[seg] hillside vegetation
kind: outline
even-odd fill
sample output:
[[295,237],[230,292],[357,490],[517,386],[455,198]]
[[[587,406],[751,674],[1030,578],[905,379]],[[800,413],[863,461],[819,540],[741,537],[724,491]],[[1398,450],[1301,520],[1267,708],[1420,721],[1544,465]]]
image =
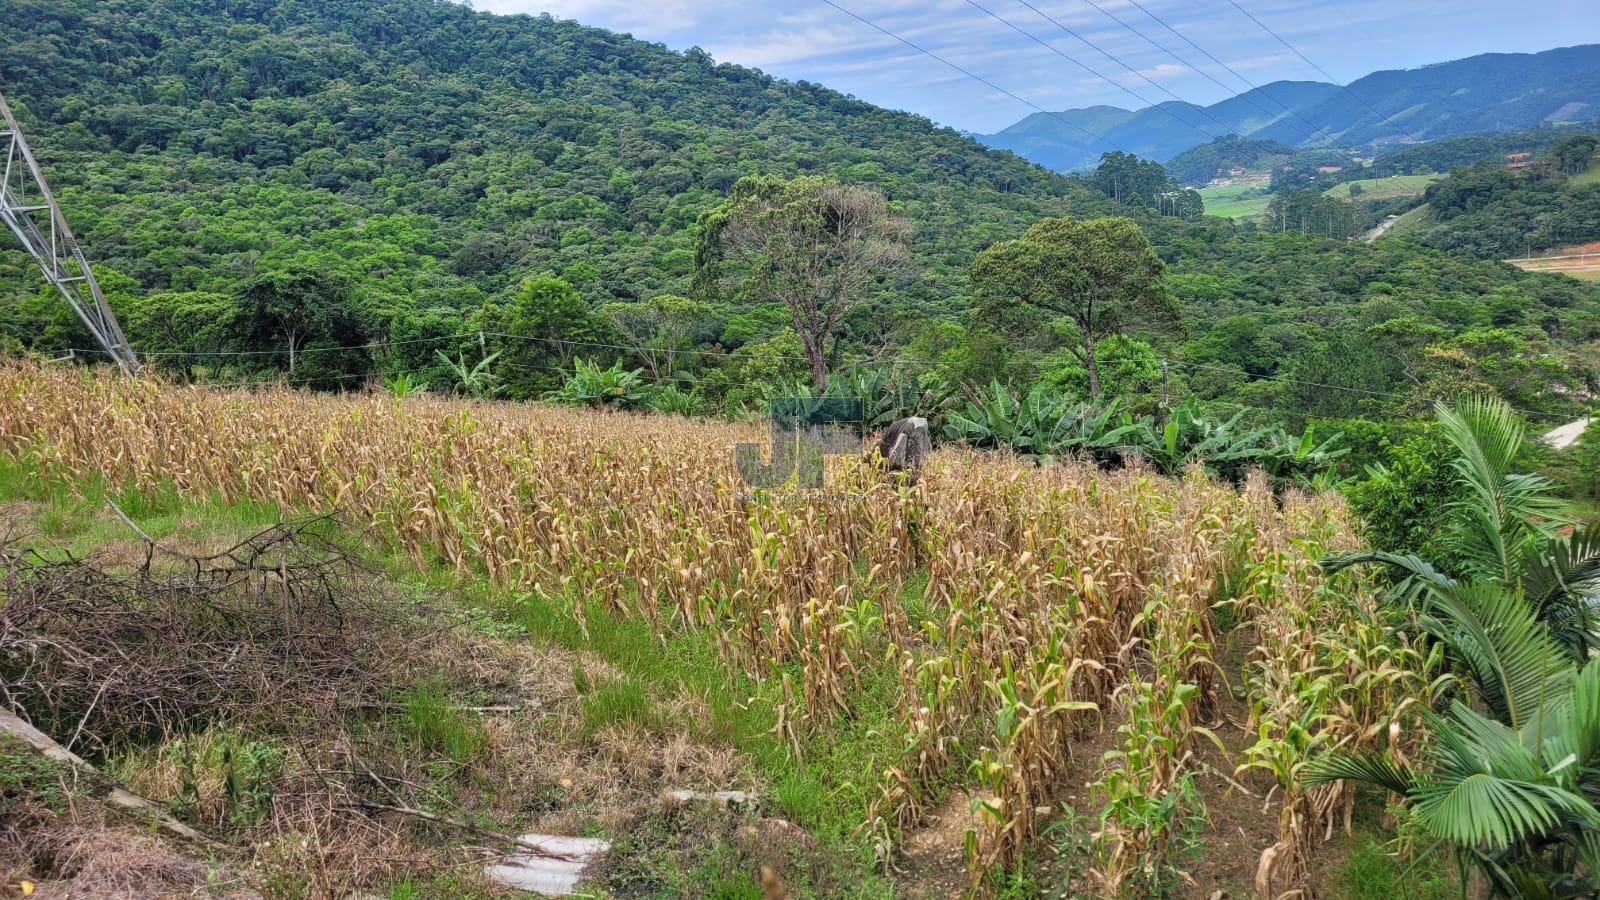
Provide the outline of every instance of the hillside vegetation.
[[1250,140],[1231,135],[1225,135],[1205,144],[1192,148],[1165,162],[1163,167],[1182,184],[1202,186],[1214,177],[1225,176],[1236,166],[1250,172],[1265,172],[1289,159],[1297,150],[1292,146],[1275,142]]
[[[938,417],[993,380],[1019,396],[1039,384],[1068,398],[1087,388],[1082,333],[1057,311],[982,298],[968,274],[980,250],[1054,216],[1125,215],[1140,224],[1166,267],[1164,284],[1181,305],[1177,328],[1126,321],[1106,347],[1108,392],[1149,413],[1159,400],[1165,359],[1169,393],[1250,406],[1252,418],[1302,428],[1308,414],[1406,416],[1464,385],[1498,391],[1536,413],[1571,417],[1593,377],[1581,349],[1600,330],[1600,292],[1428,251],[1341,246],[1312,237],[1357,234],[1364,224],[1303,203],[1253,230],[1195,218],[1199,205],[1150,162],[1120,158],[1139,177],[1061,177],[908,115],[571,23],[481,14],[452,3],[195,4],[40,0],[0,8],[0,35],[18,51],[0,60],[0,72],[135,348],[174,377],[232,383],[275,377],[334,390],[382,380],[403,393],[426,389],[535,399],[588,372],[565,396],[614,397],[687,413],[745,415],[812,378],[791,310],[755,281],[717,277],[714,232],[736,186],[838,183],[885,198],[905,237],[895,265],[867,279],[812,348],[839,375],[863,366],[898,373],[879,385],[920,384],[914,403],[879,395],[883,408]],[[56,357],[92,342],[19,252],[0,249],[0,270],[14,294],[0,321],[7,347]],[[1308,398],[1293,380],[1335,385]],[[1356,338],[1375,329],[1404,336],[1393,341]]]
[[[551,18],[493,16],[456,3],[410,0],[167,4],[135,0],[30,0],[0,7],[0,77],[79,235],[96,261],[153,291],[228,293],[257,269],[309,270],[347,278],[386,331],[392,320],[474,308],[531,272],[553,271],[597,302],[689,293],[695,220],[744,174],[827,174],[883,190],[918,226],[919,279],[897,287],[903,303],[941,307],[959,294],[962,262],[984,244],[1043,217],[1103,208],[1095,192],[914,116],[882,110],[816,85],[780,82],[754,71]],[[27,259],[6,252],[6,284],[26,284]]]
[[1420,243],[1454,253],[1482,258],[1506,258],[1570,244],[1579,244],[1600,239],[1600,184],[1587,174],[1600,158],[1600,136],[1581,133],[1562,138],[1528,168],[1508,171],[1502,160],[1493,160],[1453,171],[1449,177],[1430,185],[1424,195],[1437,225],[1415,237]]

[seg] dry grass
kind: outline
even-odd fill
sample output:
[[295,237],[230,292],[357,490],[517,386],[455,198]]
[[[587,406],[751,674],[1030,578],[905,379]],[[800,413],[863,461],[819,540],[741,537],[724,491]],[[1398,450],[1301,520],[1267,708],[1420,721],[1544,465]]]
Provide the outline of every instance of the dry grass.
[[[999,454],[939,450],[916,486],[890,482],[850,460],[829,472],[829,491],[863,495],[857,502],[742,501],[732,445],[759,437],[743,426],[520,405],[268,391],[238,394],[14,366],[0,371],[0,449],[55,475],[150,487],[169,483],[186,495],[275,501],[293,508],[333,508],[417,558],[550,599],[581,621],[590,601],[650,625],[658,635],[706,629],[728,664],[772,686],[779,732],[801,758],[852,724],[866,683],[891,685],[900,755],[880,772],[855,773],[879,786],[857,834],[892,865],[900,832],[922,821],[953,787],[972,791],[979,811],[967,842],[971,888],[984,892],[1041,832],[1041,814],[1075,764],[1074,745],[1108,719],[1125,723],[1093,786],[1096,890],[1137,894],[1181,874],[1178,852],[1189,838],[1176,823],[1204,813],[1193,780],[1223,689],[1242,676],[1251,691],[1253,744],[1239,762],[1281,775],[1279,847],[1265,849],[1263,891],[1304,883],[1304,858],[1349,802],[1348,796],[1298,792],[1294,767],[1318,745],[1379,742],[1414,687],[1413,660],[1358,626],[1374,604],[1372,589],[1348,573],[1331,584],[1312,563],[1320,553],[1357,544],[1340,499],[1294,492],[1278,499],[1260,478],[1240,492],[1195,473],[1174,481],[1136,468],[1107,473],[1077,462],[1036,468]],[[685,752],[648,731],[624,724],[598,731],[604,765],[622,773],[684,764]],[[1244,673],[1226,673],[1214,662],[1219,610],[1261,635]],[[705,777],[726,776],[728,763],[701,760]]]

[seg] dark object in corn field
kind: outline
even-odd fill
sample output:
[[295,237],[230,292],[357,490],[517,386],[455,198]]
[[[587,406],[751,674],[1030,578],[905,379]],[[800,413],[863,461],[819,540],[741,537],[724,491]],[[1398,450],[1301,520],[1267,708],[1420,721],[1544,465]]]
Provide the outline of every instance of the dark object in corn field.
[[926,459],[931,452],[931,435],[926,418],[913,416],[898,420],[887,429],[879,443],[877,451],[889,472],[907,472],[914,483]]

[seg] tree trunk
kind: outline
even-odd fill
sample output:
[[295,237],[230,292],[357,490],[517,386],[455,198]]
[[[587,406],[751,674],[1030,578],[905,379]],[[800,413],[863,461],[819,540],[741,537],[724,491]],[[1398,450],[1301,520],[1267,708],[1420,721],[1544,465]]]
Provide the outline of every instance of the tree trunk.
[[1096,339],[1091,332],[1084,330],[1084,360],[1091,398],[1098,400],[1101,394],[1101,388],[1098,375],[1096,360]]
[[809,359],[813,384],[819,394],[825,391],[827,387],[827,368],[824,350],[820,343],[814,347],[808,342],[806,346],[807,355]]

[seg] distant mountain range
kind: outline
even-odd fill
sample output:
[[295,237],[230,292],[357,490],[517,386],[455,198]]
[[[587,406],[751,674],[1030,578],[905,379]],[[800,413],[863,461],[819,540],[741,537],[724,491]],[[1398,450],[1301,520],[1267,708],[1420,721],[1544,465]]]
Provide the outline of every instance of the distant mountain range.
[[1297,147],[1357,147],[1413,143],[1461,134],[1531,128],[1539,124],[1600,119],[1600,45],[1582,45],[1529,54],[1490,53],[1414,69],[1374,72],[1344,87],[1320,82],[1279,80],[1205,107],[1174,100],[1135,111],[1102,105],[1050,114],[1036,113],[995,134],[974,136],[991,147],[1008,149],[1049,168],[1063,171],[1094,166],[1103,152],[1119,149],[1163,161],[1229,132]]

